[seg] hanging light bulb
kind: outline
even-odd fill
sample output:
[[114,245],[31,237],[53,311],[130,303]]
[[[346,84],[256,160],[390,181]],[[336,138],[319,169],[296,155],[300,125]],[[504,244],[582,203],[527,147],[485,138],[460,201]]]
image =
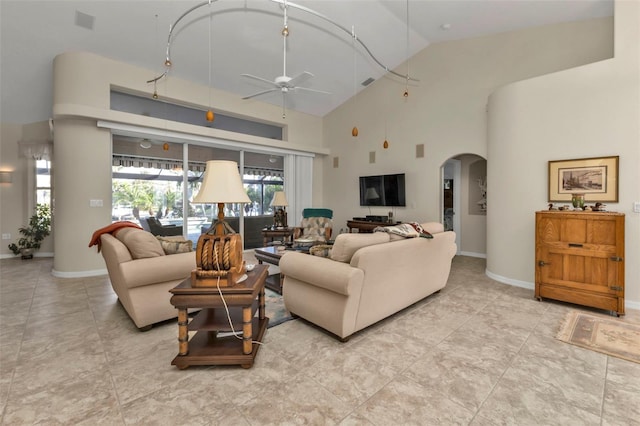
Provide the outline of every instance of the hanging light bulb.
[[[207,122],[213,122],[215,117],[213,112],[211,109],[211,88],[212,82],[211,78],[212,72],[212,14],[210,10],[209,12],[208,40],[208,63],[209,67],[208,72],[208,100],[210,109],[206,113],[205,117]],[[209,5],[211,8],[211,1]]]
[[409,0],[406,0],[406,55],[407,59],[406,61],[407,67],[405,85],[405,90],[403,94],[404,98],[408,98],[409,94],[408,86],[409,82],[409,25]]
[[169,68],[170,66],[171,68],[172,64],[171,60],[167,57],[164,63],[165,66]]
[[284,37],[286,37],[290,34],[289,33],[288,25],[285,25],[281,33]]
[[389,145],[389,142],[385,139],[383,143],[383,147],[384,149],[388,149]]
[[358,129],[355,125],[352,130],[352,135],[353,137],[357,137],[358,135]]
[[163,145],[163,149],[164,151],[168,151],[169,149],[169,145],[166,141]]

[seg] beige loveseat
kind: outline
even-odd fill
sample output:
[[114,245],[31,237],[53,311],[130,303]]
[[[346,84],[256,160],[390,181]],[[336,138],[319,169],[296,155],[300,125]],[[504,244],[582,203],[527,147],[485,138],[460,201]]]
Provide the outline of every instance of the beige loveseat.
[[191,271],[196,268],[195,251],[172,254],[166,254],[167,247],[174,247],[169,252],[181,250],[176,243],[161,241],[148,232],[133,228],[124,228],[115,232],[115,237],[107,233],[101,235],[101,252],[104,257],[112,286],[122,305],[137,327],[143,331],[150,329],[152,324],[177,317],[177,310],[170,302],[170,290],[190,275]]
[[433,235],[433,239],[421,238],[403,238],[383,232],[363,234],[341,234],[337,236],[329,258],[321,257],[295,252],[286,252],[278,264],[284,277],[283,292],[284,302],[287,310],[329,331],[344,340],[354,333],[389,316],[445,287],[449,276],[452,259],[456,252],[455,233],[451,231],[444,232],[443,225],[434,222],[421,225]]

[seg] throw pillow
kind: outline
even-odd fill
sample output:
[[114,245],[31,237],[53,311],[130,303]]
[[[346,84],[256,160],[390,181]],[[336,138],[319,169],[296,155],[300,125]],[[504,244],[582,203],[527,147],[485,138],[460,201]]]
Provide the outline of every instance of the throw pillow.
[[152,233],[140,229],[127,227],[129,228],[122,228],[115,233],[115,237],[123,243],[128,249],[133,259],[149,258],[151,257],[164,256],[165,254],[160,243]]
[[156,238],[160,243],[163,250],[166,255],[168,255],[193,251],[193,242],[190,240],[186,240],[179,236],[169,237],[165,237],[157,236]]
[[[416,222],[409,222],[391,226],[380,227],[374,228],[374,232],[383,232],[399,236],[405,238],[414,238],[418,237],[429,238],[433,238],[433,236],[428,232],[419,224]],[[397,238],[391,238],[395,240]]]
[[321,245],[316,245],[312,246],[309,250],[309,254],[316,256],[323,257],[327,258],[331,256],[332,250],[332,245],[331,245],[319,244]]

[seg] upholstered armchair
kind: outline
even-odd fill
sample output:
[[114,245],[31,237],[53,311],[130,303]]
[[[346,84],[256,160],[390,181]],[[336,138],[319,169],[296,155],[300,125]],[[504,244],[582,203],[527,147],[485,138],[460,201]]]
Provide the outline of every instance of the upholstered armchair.
[[152,216],[145,219],[141,219],[141,222],[147,221],[147,227],[145,227],[143,223],[143,229],[147,230],[154,235],[159,236],[178,236],[183,234],[183,227],[175,225],[164,225],[156,218]]
[[299,227],[294,227],[294,239],[307,239],[322,242],[327,241],[331,238],[332,230],[332,221],[333,213],[331,209],[321,208],[308,208],[303,210],[303,218]]

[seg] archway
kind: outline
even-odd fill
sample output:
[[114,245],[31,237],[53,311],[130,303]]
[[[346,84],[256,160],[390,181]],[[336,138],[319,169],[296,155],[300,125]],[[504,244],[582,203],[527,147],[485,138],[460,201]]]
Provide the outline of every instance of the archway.
[[487,166],[486,159],[476,154],[460,154],[450,158],[444,162],[441,168],[442,183],[441,210],[442,222],[447,230],[452,230],[456,232],[456,243],[458,247],[458,254],[475,257],[486,258],[486,222],[487,190],[486,186]]

